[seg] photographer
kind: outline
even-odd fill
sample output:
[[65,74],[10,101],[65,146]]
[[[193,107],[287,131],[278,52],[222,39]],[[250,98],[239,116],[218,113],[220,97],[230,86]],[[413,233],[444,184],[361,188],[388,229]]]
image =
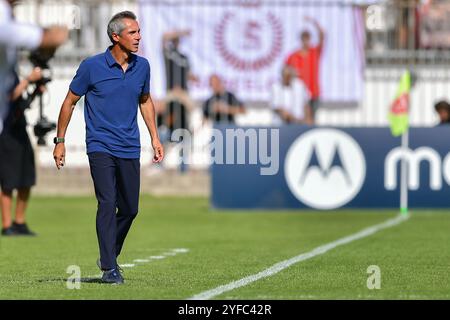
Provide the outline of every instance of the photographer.
[[[21,235],[35,235],[35,233],[29,230],[25,222],[25,213],[30,193],[31,187],[35,184],[36,180],[34,157],[33,149],[26,129],[27,123],[24,113],[24,103],[23,94],[27,89],[29,85],[39,82],[42,78],[42,70],[36,66],[29,75],[20,82],[17,74],[14,74],[15,80],[15,84],[10,93],[10,100],[8,116],[4,123],[4,129],[0,136],[0,184],[2,191],[1,195],[2,223],[2,235],[6,236]],[[16,188],[17,194],[15,216],[15,220],[13,223],[11,215],[13,192]],[[36,84],[41,92],[45,90],[44,86]]]
[[[0,185],[2,189],[1,199],[2,220],[3,224],[2,235],[34,235],[25,225],[25,211],[29,196],[31,186],[35,184],[35,176],[34,157],[29,138],[26,132],[26,122],[23,112],[27,104],[21,99],[21,95],[28,86],[29,82],[37,81],[42,79],[41,69],[34,69],[28,78],[20,82],[15,71],[17,60],[17,49],[22,48],[30,50],[40,49],[51,53],[66,41],[69,30],[65,27],[51,27],[47,29],[43,29],[36,25],[16,22],[13,17],[12,7],[18,2],[14,0],[0,0],[0,134],[5,123],[6,128],[0,139]],[[12,225],[11,216],[12,191],[18,189],[15,223]]]

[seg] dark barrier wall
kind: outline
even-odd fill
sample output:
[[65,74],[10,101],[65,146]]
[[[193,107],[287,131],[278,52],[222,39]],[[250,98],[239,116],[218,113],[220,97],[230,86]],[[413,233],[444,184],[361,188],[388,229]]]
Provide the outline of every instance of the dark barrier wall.
[[[420,128],[411,128],[409,132],[409,149],[400,149],[401,139],[391,136],[389,128],[332,128],[296,126],[287,126],[279,128],[241,128],[220,126],[215,128],[217,139],[223,138],[223,148],[218,148],[212,153],[213,157],[222,151],[224,156],[212,164],[212,184],[211,205],[216,208],[265,208],[270,209],[281,208],[311,208],[323,210],[341,208],[399,208],[400,164],[403,158],[408,167],[409,206],[413,208],[450,207],[450,127]],[[263,156],[266,149],[280,155],[273,154],[270,171],[267,158]],[[245,145],[239,145],[236,133],[245,133]],[[266,168],[266,175],[262,174],[262,168]]]

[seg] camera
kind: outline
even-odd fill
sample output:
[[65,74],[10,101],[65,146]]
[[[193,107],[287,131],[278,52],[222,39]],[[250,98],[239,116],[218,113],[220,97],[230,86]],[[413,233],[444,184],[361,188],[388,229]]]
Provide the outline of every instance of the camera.
[[53,58],[55,51],[54,49],[38,49],[36,50],[31,52],[29,56],[29,60],[33,65],[34,67],[38,67],[42,69],[43,74],[43,78],[36,84],[40,85],[45,84],[51,81],[52,80],[51,75],[51,70],[49,66],[49,61]]
[[35,125],[34,128],[34,133],[37,138],[38,138],[37,143],[37,144],[42,146],[46,145],[45,136],[50,132],[56,129],[56,123],[54,122],[50,122],[47,118],[43,116],[38,121]]
[[39,87],[46,84],[52,80],[51,74],[51,70],[49,64],[50,59],[54,56],[55,50],[53,49],[38,49],[30,53],[29,57],[29,61],[33,64],[34,67],[38,67],[42,69],[43,78],[35,83],[36,87],[33,93],[29,97],[27,102],[29,106],[36,96],[39,96],[39,100],[40,104],[39,108],[39,119],[34,126],[34,133],[37,138],[37,144],[41,146],[46,145],[45,136],[56,128],[56,123],[50,121],[44,116],[43,111],[43,106],[42,93]]

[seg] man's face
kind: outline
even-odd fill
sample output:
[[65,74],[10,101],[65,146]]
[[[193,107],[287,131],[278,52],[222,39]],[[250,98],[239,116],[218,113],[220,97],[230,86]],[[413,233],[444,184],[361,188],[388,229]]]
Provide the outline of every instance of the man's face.
[[309,33],[310,32],[303,32],[301,35],[301,39],[302,45],[304,48],[308,48],[310,47],[310,43],[311,37]]
[[126,50],[133,53],[138,51],[139,47],[139,43],[141,39],[139,24],[136,20],[126,18],[122,20],[126,27],[121,33],[120,35],[113,36],[114,40],[118,41],[120,46]]
[[450,120],[450,115],[449,110],[442,108],[437,110],[440,120],[440,122],[449,122]]
[[219,93],[221,92],[223,88],[221,80],[218,76],[214,75],[210,77],[210,85],[214,93]]
[[180,40],[179,38],[175,38],[172,40],[172,44],[174,49],[178,49],[180,41]]

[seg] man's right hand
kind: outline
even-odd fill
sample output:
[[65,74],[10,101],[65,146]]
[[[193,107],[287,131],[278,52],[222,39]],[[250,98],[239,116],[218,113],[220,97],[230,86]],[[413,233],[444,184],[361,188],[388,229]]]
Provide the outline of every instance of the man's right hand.
[[56,143],[53,153],[53,155],[56,166],[58,170],[62,167],[64,166],[65,160],[65,147],[64,143],[58,143],[57,145]]

